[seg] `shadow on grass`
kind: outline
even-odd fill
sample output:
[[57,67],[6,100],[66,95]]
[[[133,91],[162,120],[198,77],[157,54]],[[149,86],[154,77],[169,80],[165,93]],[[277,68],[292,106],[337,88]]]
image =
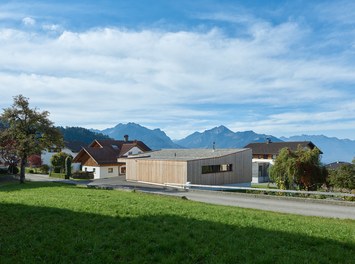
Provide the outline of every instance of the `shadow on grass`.
[[3,181],[1,182],[0,180],[0,192],[10,192],[22,190],[33,189],[42,188],[59,187],[63,186],[64,187],[77,187],[76,185],[54,182],[35,182],[25,181],[27,182],[21,184],[18,179],[13,178],[12,180]]
[[355,251],[354,244],[342,243],[329,239],[324,239],[276,231],[270,231],[253,227],[241,227],[165,214],[152,216],[148,215],[136,217],[106,216],[94,214],[75,212],[64,209],[49,208],[12,204],[0,203],[0,257],[1,263],[132,263],[285,263],[355,263]]
[[[27,181],[22,185],[18,180],[14,179],[12,181],[2,182],[0,180],[0,192],[9,192],[22,190],[27,189],[58,187],[62,186],[67,188],[68,187],[74,187],[81,186],[80,182],[78,180],[77,185],[72,183],[52,182],[35,182]],[[161,187],[161,188],[154,186],[150,186],[137,183],[123,182],[120,184],[95,184],[95,182],[91,182],[87,184],[81,185],[84,187],[95,189],[102,189],[111,190],[115,188],[127,189],[141,191],[152,191],[150,192],[158,191],[162,191],[170,193],[177,193],[182,191],[172,188],[165,188]]]

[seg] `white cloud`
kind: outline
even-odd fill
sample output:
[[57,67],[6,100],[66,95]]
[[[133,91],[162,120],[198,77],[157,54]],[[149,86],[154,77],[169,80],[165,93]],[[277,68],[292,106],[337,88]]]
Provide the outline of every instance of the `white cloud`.
[[63,32],[64,30],[62,26],[58,24],[43,24],[42,27],[43,30],[51,31],[56,32]]
[[26,17],[22,19],[23,24],[26,26],[34,26],[36,24],[36,20],[34,18],[28,17]]
[[[322,115],[330,117],[333,122],[344,118],[344,110],[338,111],[334,105],[327,112],[323,109],[326,102],[330,100],[350,104],[354,101],[354,96],[338,87],[338,83],[347,86],[355,84],[354,65],[348,63],[347,59],[321,56],[315,59],[304,56],[304,50],[297,50],[297,46],[307,32],[303,31],[297,24],[289,22],[274,26],[268,23],[253,22],[249,28],[249,35],[244,38],[227,36],[220,30],[216,28],[206,32],[168,32],[153,30],[134,31],[116,28],[93,29],[85,32],[64,31],[57,37],[10,29],[0,29],[0,39],[2,43],[0,73],[1,105],[10,105],[12,96],[21,93],[30,98],[34,105],[49,110],[54,121],[59,125],[83,125],[87,127],[100,127],[114,125],[120,122],[134,121],[143,124],[159,124],[170,136],[177,138],[182,136],[182,131],[204,130],[213,125],[225,124],[241,129],[264,129],[268,131],[287,131],[296,127],[307,120],[315,117],[318,125],[323,125]],[[255,116],[243,117],[244,122],[236,123],[230,121],[231,105],[236,109],[235,118],[238,119],[238,110],[251,105],[260,112],[258,118],[264,114],[261,120],[253,120]],[[275,107],[295,109],[287,113],[277,112],[271,115],[266,113]],[[311,105],[315,107],[312,116],[301,108]],[[46,30],[60,30],[54,25],[47,24]],[[216,105],[223,105],[219,109]]]

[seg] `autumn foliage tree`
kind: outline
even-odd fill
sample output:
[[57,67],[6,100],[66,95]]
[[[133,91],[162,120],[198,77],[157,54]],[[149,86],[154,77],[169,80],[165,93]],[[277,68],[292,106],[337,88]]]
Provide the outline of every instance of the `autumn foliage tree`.
[[0,156],[5,162],[5,164],[9,166],[9,173],[16,174],[17,174],[18,171],[17,166],[20,160],[16,152],[14,141],[4,136],[4,132],[3,134],[5,128],[3,127],[4,128],[0,128]]
[[28,163],[30,167],[38,167],[42,165],[42,163],[41,156],[37,154],[34,154],[28,157]]
[[275,164],[270,169],[270,177],[277,185],[281,189],[295,189],[316,190],[320,186],[326,182],[327,172],[324,166],[321,165],[320,158],[320,152],[318,148],[310,149],[303,149],[299,147],[296,151],[292,151],[287,148],[282,149],[275,161]]
[[50,112],[46,111],[41,112],[37,109],[30,108],[29,103],[29,99],[22,95],[14,96],[14,101],[12,106],[4,109],[0,117],[1,122],[4,124],[4,128],[0,132],[1,139],[10,142],[16,156],[20,161],[20,182],[24,184],[25,178],[25,168],[28,157],[34,154],[39,153],[43,150],[51,147],[54,145],[62,145],[63,141],[62,136],[58,130],[48,118]]

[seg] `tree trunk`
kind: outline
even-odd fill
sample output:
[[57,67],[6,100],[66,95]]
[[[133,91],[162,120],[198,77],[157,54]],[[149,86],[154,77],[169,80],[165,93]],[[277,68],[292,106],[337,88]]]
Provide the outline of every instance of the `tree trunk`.
[[26,156],[23,156],[21,160],[20,173],[20,183],[24,183],[25,181],[25,169],[27,158]]

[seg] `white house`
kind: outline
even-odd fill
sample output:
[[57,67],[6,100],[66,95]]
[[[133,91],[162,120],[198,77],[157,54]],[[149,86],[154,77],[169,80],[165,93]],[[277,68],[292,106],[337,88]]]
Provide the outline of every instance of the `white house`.
[[[78,154],[82,147],[86,145],[84,142],[74,141],[66,141],[63,148],[54,147],[46,150],[41,153],[41,158],[42,164],[48,165],[49,166],[51,165],[50,160],[52,156],[60,152],[63,152],[70,155],[74,158],[75,158],[77,154]],[[73,170],[76,171],[80,169],[80,163],[74,163],[73,161],[72,167],[73,165]]]
[[268,139],[266,142],[258,143],[251,143],[245,146],[245,148],[251,148],[253,157],[252,160],[252,183],[260,183],[269,181],[269,168],[272,166],[281,149],[287,148],[293,151],[297,150],[298,147],[312,149],[316,147],[312,142],[308,141],[284,142],[272,142]]
[[94,176],[94,179],[106,178],[118,176],[122,176],[126,174],[126,166],[125,162],[119,162],[118,159],[122,157],[126,157],[130,155],[138,154],[146,152],[152,150],[141,141],[134,140],[129,142],[127,134],[124,140],[95,140],[87,147],[82,148],[78,154],[73,161],[81,164],[83,171],[93,172]]

